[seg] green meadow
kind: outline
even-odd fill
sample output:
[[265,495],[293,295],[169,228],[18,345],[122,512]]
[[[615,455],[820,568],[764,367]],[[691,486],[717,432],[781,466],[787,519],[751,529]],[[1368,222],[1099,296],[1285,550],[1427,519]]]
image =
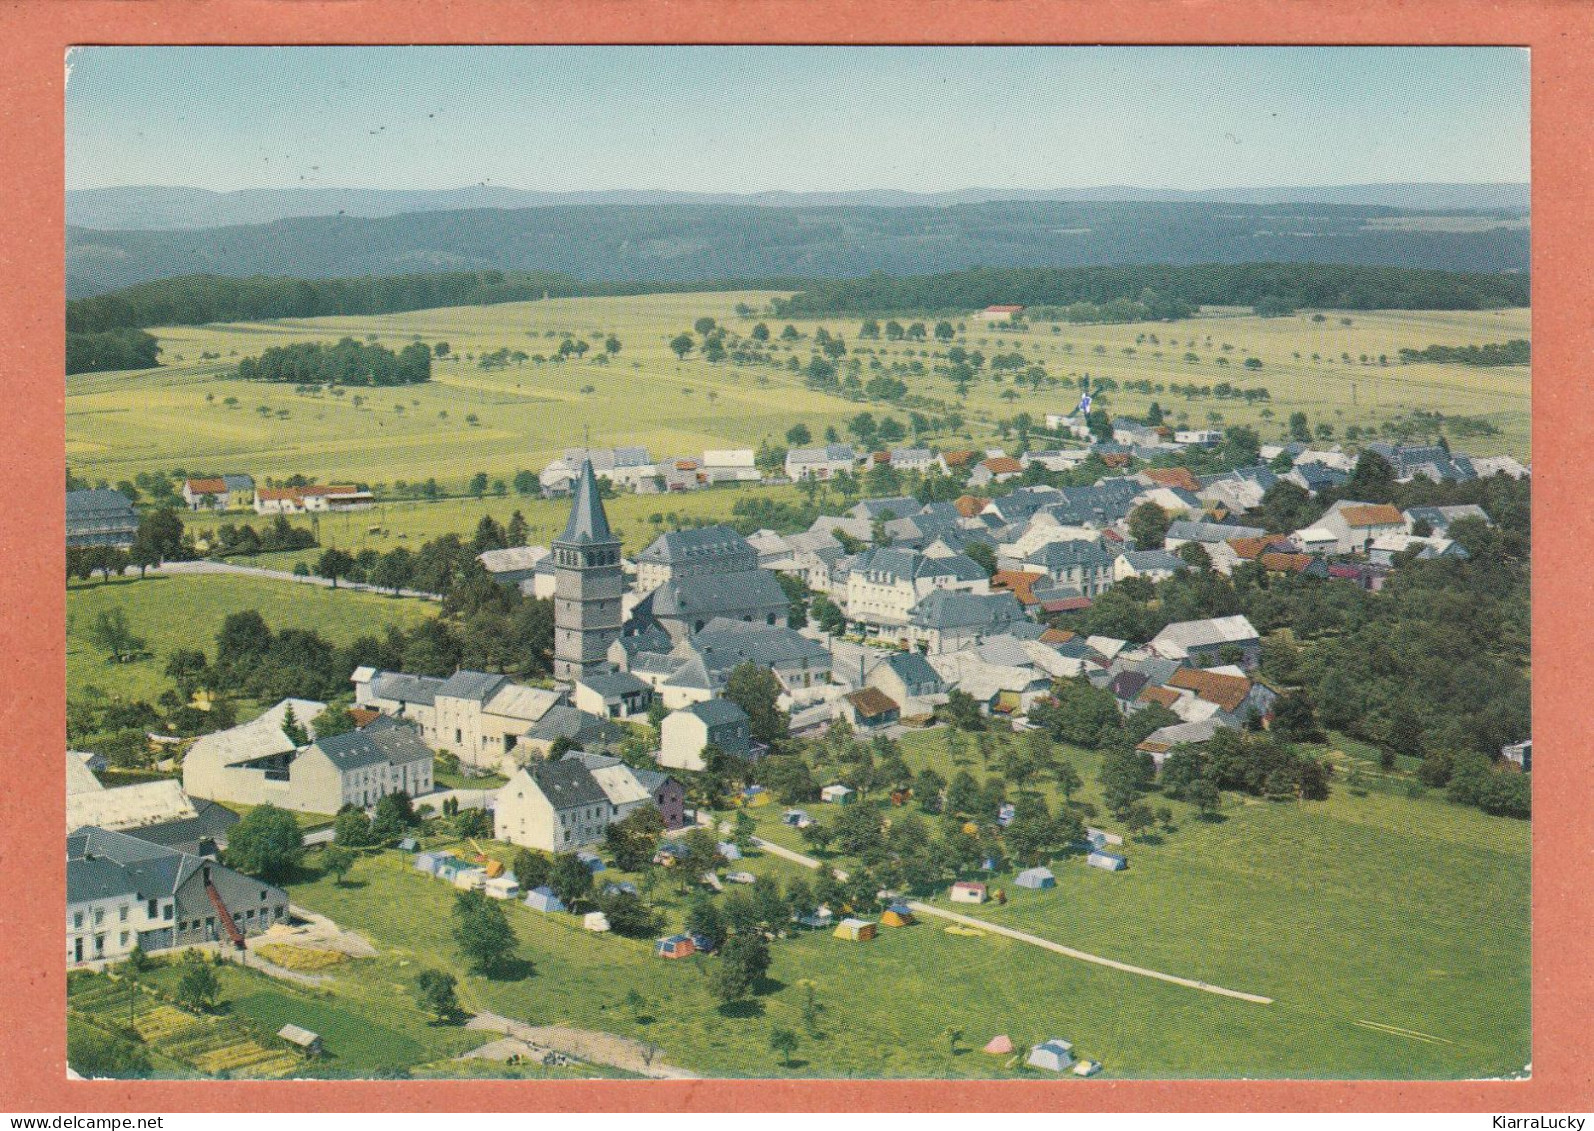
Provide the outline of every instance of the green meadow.
[[[66,381],[67,460],[76,473],[113,482],[147,470],[246,471],[260,479],[298,474],[388,486],[433,478],[455,495],[477,471],[508,480],[519,469],[536,471],[571,445],[646,445],[657,458],[782,439],[800,421],[818,436],[864,409],[906,417],[903,410],[816,392],[784,368],[676,358],[667,341],[706,315],[744,335],[761,319],[778,335],[785,321],[734,313],[740,303],[762,310],[774,295],[762,291],[567,299],[371,316],[157,329],[165,365],[150,371],[74,375]],[[1289,413],[1302,410],[1316,424],[1373,426],[1419,409],[1478,418],[1499,431],[1462,441],[1466,451],[1530,456],[1528,369],[1393,363],[1400,348],[1497,342],[1530,336],[1529,311],[1372,312],[1269,318],[1216,310],[1185,322],[1032,328],[1023,334],[993,330],[966,318],[956,344],[991,355],[1017,350],[1055,376],[1269,387],[1270,404],[1115,391],[1104,402],[1112,412],[1139,412],[1156,398],[1179,424],[1256,424],[1267,439],[1280,437]],[[448,342],[452,352],[425,386],[349,391],[342,397],[295,392],[294,387],[232,379],[237,360],[274,345],[347,336],[399,348],[411,341]],[[909,376],[910,392],[940,400],[964,414],[964,430],[927,438],[942,445],[993,440],[996,420],[1028,411],[1034,419],[1072,409],[1078,394],[981,377],[961,402],[946,378]],[[942,363],[947,344],[857,340],[858,318],[795,319],[801,341],[769,343],[776,360],[808,361],[819,326],[844,337],[867,381],[870,361]],[[475,359],[500,349],[552,356],[565,333],[593,341],[586,360],[482,369]],[[621,352],[606,365],[593,361],[609,333],[621,339]]]

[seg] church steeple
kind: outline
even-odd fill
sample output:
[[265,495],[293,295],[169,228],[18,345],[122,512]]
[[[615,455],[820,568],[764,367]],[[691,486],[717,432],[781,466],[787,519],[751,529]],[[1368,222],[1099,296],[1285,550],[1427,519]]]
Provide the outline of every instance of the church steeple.
[[573,680],[609,668],[608,649],[621,635],[624,581],[620,542],[609,526],[598,485],[590,461],[584,460],[577,477],[571,511],[564,532],[552,544],[555,579],[554,612],[555,630],[554,653],[556,678]]
[[570,545],[586,545],[614,541],[607,519],[601,496],[590,461],[584,459],[575,486],[573,505],[564,532],[557,541]]

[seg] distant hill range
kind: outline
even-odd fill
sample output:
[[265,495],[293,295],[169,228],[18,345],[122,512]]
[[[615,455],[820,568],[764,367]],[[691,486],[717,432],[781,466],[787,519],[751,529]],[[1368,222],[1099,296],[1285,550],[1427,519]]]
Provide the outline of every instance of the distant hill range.
[[1247,187],[1193,191],[1117,186],[1040,190],[974,188],[936,193],[878,190],[843,192],[723,194],[659,191],[544,192],[483,184],[446,190],[387,190],[344,188],[255,189],[225,192],[178,186],[138,186],[68,191],[65,197],[68,225],[103,230],[168,230],[256,224],[294,217],[339,215],[377,218],[415,212],[604,205],[722,205],[781,208],[836,207],[940,207],[1009,201],[1290,204],[1313,203],[1386,207],[1413,210],[1502,210],[1525,213],[1529,207],[1529,185],[1521,183],[1477,184],[1377,184],[1307,187]]
[[101,230],[69,225],[66,251],[68,295],[77,298],[156,279],[190,274],[263,275],[321,278],[491,269],[560,272],[585,280],[651,280],[663,282],[781,277],[843,278],[872,274],[916,275],[984,267],[1050,267],[1158,263],[1325,262],[1490,273],[1528,269],[1530,236],[1525,218],[1508,210],[1414,210],[1367,204],[1176,201],[1036,201],[933,205],[837,204],[597,203],[411,211],[386,216],[316,215],[221,227]]

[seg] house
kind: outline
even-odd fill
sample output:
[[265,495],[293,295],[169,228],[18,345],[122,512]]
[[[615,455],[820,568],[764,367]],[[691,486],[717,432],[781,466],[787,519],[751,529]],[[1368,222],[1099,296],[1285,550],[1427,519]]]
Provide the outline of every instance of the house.
[[1389,504],[1373,504],[1343,500],[1335,503],[1313,524],[1314,528],[1334,535],[1335,543],[1328,552],[1345,554],[1365,552],[1375,540],[1384,535],[1406,533],[1406,519],[1399,509]]
[[[107,789],[89,772],[83,762],[68,755],[69,783],[66,811],[67,831],[85,826],[94,826],[114,831],[130,831],[144,826],[197,815],[194,805],[177,780],[166,779]],[[92,786],[72,782],[74,763],[77,773],[87,778]]]
[[1188,563],[1172,552],[1156,549],[1147,551],[1127,551],[1113,560],[1112,577],[1116,583],[1132,577],[1138,577],[1154,583],[1164,581],[1189,568]]
[[856,799],[855,791],[850,787],[839,783],[824,786],[821,790],[821,801],[842,806],[851,805]]
[[495,839],[549,852],[568,852],[601,840],[615,817],[613,804],[590,770],[579,760],[566,759],[556,762],[542,762],[520,769],[499,792],[494,815]]
[[68,964],[124,958],[136,947],[151,953],[226,939],[241,947],[247,936],[258,934],[288,917],[288,898],[285,891],[212,861],[118,832],[88,826],[67,836],[66,951]]
[[759,554],[748,541],[731,527],[721,524],[671,531],[662,534],[636,557],[636,590],[640,595],[678,578],[741,573],[756,570],[760,567]]
[[1223,429],[1191,429],[1189,430],[1175,430],[1173,439],[1176,444],[1198,446],[1213,447],[1223,442],[1224,434]]
[[600,672],[582,676],[575,681],[573,698],[576,708],[603,718],[622,719],[645,713],[652,699],[652,686],[632,674],[621,672]]
[[1269,718],[1277,694],[1272,689],[1247,677],[1209,669],[1180,668],[1167,681],[1167,688],[1191,692],[1196,697],[1217,707],[1219,711],[1218,719],[1225,725],[1236,727],[1243,726],[1252,714],[1261,719]]
[[138,518],[130,501],[119,492],[103,489],[66,491],[65,502],[65,548],[106,547],[126,549],[133,545],[139,525]]
[[970,881],[958,881],[951,885],[949,892],[949,898],[951,902],[958,903],[983,904],[987,899],[987,886],[984,882]]
[[866,686],[878,689],[895,702],[906,706],[914,700],[944,694],[947,690],[946,684],[922,655],[915,652],[895,652],[870,668],[865,678]]
[[990,592],[989,576],[986,571],[964,554],[932,557],[912,550],[889,547],[863,552],[853,559],[847,574],[845,609],[849,620],[875,630],[901,627],[908,622],[916,605],[933,591],[954,591],[985,594]]
[[462,670],[447,679],[383,671],[363,665],[352,673],[356,705],[414,724],[427,745],[453,754],[472,767],[512,773],[528,754],[530,735],[555,707],[568,705],[566,692],[519,685],[502,675]]
[[926,473],[936,461],[935,457],[929,449],[921,448],[895,448],[888,451],[888,461],[891,467],[899,471]]
[[977,313],[976,318],[982,322],[1000,324],[1016,323],[1021,319],[1026,307],[1022,305],[991,305]]
[[1222,524],[1191,520],[1176,520],[1170,524],[1165,536],[1164,548],[1172,552],[1188,542],[1197,542],[1210,550],[1216,545],[1233,539],[1262,537],[1269,533],[1261,528],[1230,524]]
[[916,498],[899,496],[893,497],[864,499],[853,505],[847,512],[849,516],[869,522],[886,521],[910,517],[918,513],[923,506]]
[[1261,646],[1258,633],[1244,614],[1193,621],[1177,622],[1166,627],[1149,642],[1148,647],[1155,653],[1168,659],[1197,663],[1220,660],[1226,652],[1233,650],[1239,654],[1241,663],[1247,668],[1254,668],[1260,660]]
[[875,922],[850,917],[842,920],[836,927],[833,933],[835,937],[857,942],[870,941],[876,937],[877,929]]
[[[635,605],[621,634],[630,636],[655,626],[661,629],[677,643],[704,629],[712,620],[721,620],[779,627],[787,625],[792,604],[774,574],[766,570],[755,568],[742,571],[674,576],[646,593]],[[757,560],[750,546],[746,552]]]
[[184,502],[191,511],[205,509],[226,510],[238,507],[252,506],[254,501],[254,481],[249,475],[227,475],[216,477],[185,479],[181,492]]
[[1055,1072],[1064,1072],[1073,1065],[1072,1045],[1069,1041],[1059,1038],[1052,1038],[1032,1048],[1024,1063],[1029,1066]]
[[1094,867],[1112,871],[1119,871],[1126,870],[1128,866],[1126,858],[1122,855],[1111,853],[1098,849],[1090,853],[1087,858],[1087,865]]
[[756,452],[752,449],[720,449],[704,451],[702,465],[702,477],[710,484],[725,482],[759,482],[762,476],[756,465]]
[[827,480],[843,472],[851,473],[858,462],[858,455],[850,445],[837,443],[818,448],[795,448],[788,451],[785,463],[786,476],[795,482],[807,479]]
[[1025,469],[1023,464],[1018,460],[1004,455],[985,459],[976,466],[968,481],[971,487],[982,487],[994,483],[1004,482],[1022,475]]
[[567,911],[567,907],[557,894],[548,886],[544,885],[533,889],[526,895],[525,904],[533,910],[545,913],[555,913]]
[[[1089,457],[1089,452],[1083,449],[1052,449],[1041,451],[1032,451],[1024,453],[1018,457],[1026,469],[1033,464],[1040,464],[1046,471],[1053,472],[1071,471],[1079,467]],[[1051,414],[1048,418],[1048,427],[1055,430],[1058,426],[1050,424]]]
[[899,704],[877,688],[866,687],[842,696],[837,705],[838,713],[847,719],[860,732],[883,730],[897,723],[901,713]]
[[1216,718],[1193,722],[1183,722],[1163,727],[1151,733],[1137,746],[1137,750],[1150,754],[1156,770],[1160,771],[1168,755],[1176,747],[1182,745],[1196,745],[1210,740],[1220,725]]
[[980,594],[938,589],[926,596],[916,607],[903,631],[906,642],[930,654],[957,650],[1003,632],[1012,626],[1027,621],[1017,600],[1010,593]]
[[1290,471],[1281,476],[1282,479],[1293,483],[1315,496],[1320,491],[1331,488],[1341,486],[1349,480],[1350,476],[1347,472],[1320,462],[1312,461],[1297,461]]
[[[570,751],[565,756],[564,761],[578,761],[586,767],[608,798],[613,809],[611,821],[623,820],[637,809],[649,805],[658,810],[667,830],[686,826],[684,786],[673,777],[656,769],[630,766],[617,757],[585,751]],[[604,870],[604,863],[595,853],[578,851],[577,855],[594,873]]]
[[1040,569],[1054,583],[1076,590],[1080,596],[1095,597],[1106,591],[1114,583],[1115,561],[1097,542],[1080,539],[1068,539],[1048,542],[1029,554],[1026,560],[1029,566]]
[[660,940],[655,945],[654,952],[656,956],[668,959],[679,959],[689,957],[698,950],[691,936],[677,934]]
[[534,589],[539,565],[550,557],[551,551],[544,546],[519,546],[485,551],[476,556],[493,581],[508,586],[520,587],[524,582],[532,582]]
[[1422,506],[1409,508],[1403,512],[1407,533],[1418,534],[1417,527],[1426,522],[1431,535],[1446,536],[1451,523],[1463,519],[1476,519],[1487,524],[1491,521],[1483,508],[1474,504],[1447,506]]
[[309,512],[341,512],[365,510],[374,506],[375,498],[372,492],[353,485],[312,485],[298,487],[263,487],[254,492],[254,508],[257,514],[295,514]]
[[662,720],[660,728],[661,747],[657,759],[660,766],[700,772],[708,768],[703,753],[710,745],[736,758],[749,758],[752,752],[749,717],[738,704],[724,698],[714,697],[671,712]]
[[282,1026],[277,1033],[277,1037],[292,1046],[305,1056],[310,1058],[319,1057],[323,1051],[322,1039],[317,1033],[290,1023]]
[[1056,887],[1055,875],[1047,868],[1043,867],[1036,867],[1021,871],[1014,880],[1015,886],[1031,889],[1047,889]]

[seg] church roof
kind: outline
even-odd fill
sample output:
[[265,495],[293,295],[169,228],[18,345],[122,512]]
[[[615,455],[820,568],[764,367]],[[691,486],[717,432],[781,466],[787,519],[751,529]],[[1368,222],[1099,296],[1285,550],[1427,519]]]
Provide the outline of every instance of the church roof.
[[616,541],[609,526],[594,473],[590,461],[584,460],[578,474],[571,512],[566,526],[558,542],[569,545],[585,545],[599,543],[611,543]]

